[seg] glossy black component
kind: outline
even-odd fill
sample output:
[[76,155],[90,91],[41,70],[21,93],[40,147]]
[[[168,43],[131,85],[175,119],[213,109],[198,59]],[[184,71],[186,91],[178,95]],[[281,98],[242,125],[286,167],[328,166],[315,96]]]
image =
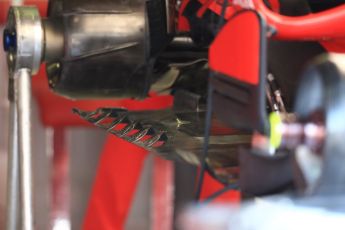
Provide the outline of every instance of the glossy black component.
[[190,30],[191,36],[196,44],[201,47],[206,47],[210,45],[214,38],[216,34],[218,27],[218,23],[220,19],[219,15],[208,9],[204,13],[201,18],[197,16],[197,11],[203,6],[199,1],[195,0],[191,0],[188,4],[183,14],[188,20],[191,28]]
[[241,170],[240,175],[239,182],[241,190],[244,196],[248,196],[250,197],[262,195],[267,195],[277,193],[293,187],[293,178],[292,155],[288,154],[283,154],[272,157],[265,156],[256,150],[249,150],[241,149],[239,155],[239,161]]
[[57,93],[72,98],[145,98],[150,90],[154,68],[155,57],[167,44],[168,38],[166,24],[166,20],[153,20],[152,14],[165,19],[165,0],[151,0],[147,5],[145,1],[131,0],[127,1],[115,0],[111,1],[105,0],[56,0],[49,3],[49,17],[47,21],[62,21],[63,45],[63,53],[60,58],[55,57],[47,65],[47,70],[50,87]]

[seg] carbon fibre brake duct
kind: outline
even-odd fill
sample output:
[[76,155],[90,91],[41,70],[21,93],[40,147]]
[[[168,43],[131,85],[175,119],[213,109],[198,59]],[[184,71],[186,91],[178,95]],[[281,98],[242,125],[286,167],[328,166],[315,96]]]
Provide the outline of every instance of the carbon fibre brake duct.
[[[129,111],[119,108],[103,108],[93,111],[82,111],[74,108],[74,112],[87,121],[104,130],[127,141],[151,151],[155,152],[159,155],[167,159],[184,161],[194,165],[200,165],[202,160],[202,150],[204,139],[205,107],[200,104],[198,96],[185,92],[178,92],[175,96],[175,103],[174,108],[165,110],[151,111]],[[223,129],[224,125],[213,119],[210,141],[209,156],[207,160],[210,172],[221,181],[226,184],[236,180],[236,176],[232,173],[226,173],[227,170],[231,171],[238,166],[237,155],[238,148],[250,146],[251,138],[250,134],[231,129]]]

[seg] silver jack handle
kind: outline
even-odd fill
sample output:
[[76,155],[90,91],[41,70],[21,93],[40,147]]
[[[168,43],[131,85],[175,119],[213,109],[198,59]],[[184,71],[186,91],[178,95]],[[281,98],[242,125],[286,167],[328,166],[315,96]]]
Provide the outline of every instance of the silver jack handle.
[[31,76],[38,72],[42,59],[44,35],[41,19],[37,8],[33,7],[11,7],[9,11],[3,39],[4,43],[4,48],[7,53],[7,58],[9,73],[10,126],[9,162],[8,163],[9,168],[8,181],[9,186],[8,190],[7,223],[7,230],[18,230],[16,229],[30,230],[34,230],[32,170],[31,121]]

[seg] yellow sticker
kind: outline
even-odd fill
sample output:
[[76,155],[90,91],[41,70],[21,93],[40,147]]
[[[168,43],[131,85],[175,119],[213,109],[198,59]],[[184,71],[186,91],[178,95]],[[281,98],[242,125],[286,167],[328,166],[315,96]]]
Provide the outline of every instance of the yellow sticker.
[[282,121],[281,116],[276,112],[272,112],[269,117],[270,127],[270,145],[275,149],[279,147],[281,143],[282,139],[281,131],[280,133],[279,131],[279,126],[281,125]]

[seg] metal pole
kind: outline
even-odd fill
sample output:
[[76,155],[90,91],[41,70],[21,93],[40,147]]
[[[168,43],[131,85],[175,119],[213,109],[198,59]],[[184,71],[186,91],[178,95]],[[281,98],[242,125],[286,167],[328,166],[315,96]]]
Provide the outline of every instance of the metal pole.
[[31,161],[32,157],[31,138],[31,73],[29,69],[19,69],[15,74],[14,79],[15,83],[15,88],[17,88],[17,98],[16,102],[18,114],[18,135],[20,167],[20,189],[22,226],[22,230],[33,230],[33,210],[32,177],[32,165]]
[[18,220],[19,222],[18,213],[19,187],[19,162],[18,139],[18,115],[17,108],[15,102],[15,98],[14,79],[10,77],[9,82],[9,95],[10,105],[10,109],[9,139],[8,164],[8,174],[7,205],[7,217],[6,230],[17,230]]
[[[13,172],[10,172],[10,180],[14,187],[9,196],[14,195],[13,191],[16,191],[15,184],[15,178],[19,178],[19,194],[20,219],[22,230],[33,230],[34,226],[33,215],[32,168],[31,159],[32,159],[31,138],[31,74],[37,74],[42,59],[44,39],[44,33],[41,20],[38,9],[34,7],[18,7],[11,7],[8,13],[7,23],[4,32],[5,43],[4,48],[7,53],[7,58],[11,82],[14,85],[10,91],[14,99],[12,103],[13,107],[12,125],[11,136],[11,152],[14,157],[14,152],[18,152],[19,164],[13,168]],[[12,222],[11,217],[19,216],[13,210],[12,203],[17,201],[17,197],[12,200],[8,210],[9,215],[8,223],[9,229]],[[19,173],[19,177],[14,175]],[[15,164],[14,160],[11,164]]]

